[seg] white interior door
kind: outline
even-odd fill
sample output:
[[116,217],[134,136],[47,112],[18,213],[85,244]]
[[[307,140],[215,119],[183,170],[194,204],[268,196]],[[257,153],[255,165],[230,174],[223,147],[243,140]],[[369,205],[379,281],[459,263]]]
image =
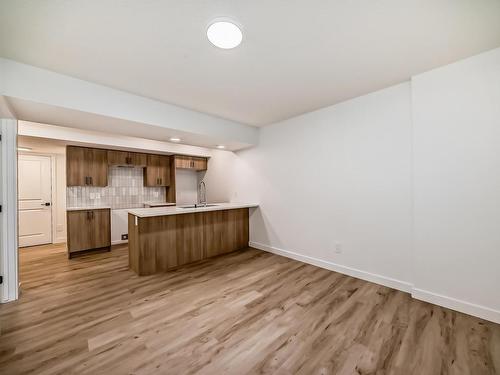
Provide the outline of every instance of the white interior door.
[[19,247],[31,246],[52,243],[52,219],[51,196],[51,158],[48,156],[28,155],[20,154],[18,158],[18,189],[19,211]]

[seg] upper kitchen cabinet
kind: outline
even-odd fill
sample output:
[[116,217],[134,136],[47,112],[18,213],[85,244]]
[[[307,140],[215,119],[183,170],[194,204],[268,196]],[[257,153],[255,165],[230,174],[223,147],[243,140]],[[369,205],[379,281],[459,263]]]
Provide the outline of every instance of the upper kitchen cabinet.
[[73,146],[67,146],[66,153],[67,186],[90,186],[103,187],[107,186],[108,180],[108,168],[107,151],[105,150],[81,147]]
[[143,167],[147,167],[147,156],[146,154],[131,152],[124,151],[108,150],[108,164],[112,166],[126,166]]
[[163,155],[157,155],[147,154],[147,165],[144,171],[144,186],[154,187],[161,186],[170,186],[170,157]]
[[181,169],[189,169],[198,171],[202,171],[207,170],[207,158],[186,156],[180,155],[175,155],[175,167]]

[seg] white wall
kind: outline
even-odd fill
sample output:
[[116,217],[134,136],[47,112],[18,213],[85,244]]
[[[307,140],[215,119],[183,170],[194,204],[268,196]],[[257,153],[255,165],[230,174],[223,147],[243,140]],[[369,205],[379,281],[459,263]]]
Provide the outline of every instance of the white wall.
[[[253,245],[294,257],[405,290],[410,290],[411,274],[410,258],[411,208],[411,132],[410,83],[405,83],[266,127],[261,129],[259,145],[253,149],[237,152],[233,178],[238,184],[232,196],[233,200],[255,201],[260,203],[260,209],[251,217],[251,240]],[[335,251],[336,241],[342,247],[342,254]]]
[[[237,192],[234,187],[237,180],[243,177],[239,174],[235,174],[235,169],[240,167],[236,166],[237,156],[232,152],[213,150],[210,158],[208,161],[207,171],[198,173],[198,180],[202,179],[206,182],[207,198],[207,202],[219,202],[240,201]],[[243,196],[244,200],[248,200],[249,196]]]
[[[254,246],[334,270],[411,292],[414,297],[500,323],[500,175],[500,48],[414,77],[411,82],[395,86],[330,107],[262,128],[258,147],[225,157],[226,168],[211,175],[211,179],[234,180],[236,185],[226,195],[235,200],[258,202],[261,208],[251,215],[251,241]],[[341,245],[342,253],[335,252],[336,241]],[[234,177],[224,176],[231,170]]]
[[66,171],[66,159],[65,154],[54,154],[55,162],[55,179],[55,186],[52,187],[55,189],[55,196],[56,200],[55,205],[55,210],[53,220],[55,227],[55,236],[53,240],[54,243],[66,242]]
[[128,234],[128,209],[112,209],[111,212],[111,243],[112,245],[129,242],[127,240],[122,240],[121,237],[122,234]]
[[176,205],[182,205],[193,204],[197,202],[198,172],[189,170],[177,169],[175,183],[176,181]]
[[414,259],[416,296],[431,301],[500,322],[500,87],[500,48],[417,76],[412,79],[414,131],[414,174],[415,252]]

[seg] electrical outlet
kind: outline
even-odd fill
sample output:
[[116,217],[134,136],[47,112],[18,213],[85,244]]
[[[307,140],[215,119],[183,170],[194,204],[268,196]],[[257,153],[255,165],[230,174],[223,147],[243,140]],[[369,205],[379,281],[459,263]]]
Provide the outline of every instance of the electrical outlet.
[[339,242],[335,242],[335,253],[340,254],[341,254],[343,250],[342,248],[342,244]]
[[128,240],[128,234],[122,234],[121,236],[121,240]]

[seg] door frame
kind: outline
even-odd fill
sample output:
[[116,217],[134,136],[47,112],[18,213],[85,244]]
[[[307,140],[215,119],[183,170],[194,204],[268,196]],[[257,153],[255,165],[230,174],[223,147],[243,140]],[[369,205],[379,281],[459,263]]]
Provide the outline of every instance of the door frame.
[[37,152],[33,152],[19,151],[18,155],[34,156],[38,156],[49,157],[50,161],[51,187],[50,186],[51,192],[51,236],[50,243],[52,244],[56,243],[57,229],[55,223],[55,216],[57,213],[57,200],[56,191],[55,187],[57,182],[55,173],[56,169],[56,155],[54,154]]
[[18,299],[19,294],[18,259],[18,211],[17,188],[17,120],[2,118],[0,122],[2,139],[1,143],[1,168],[0,179],[2,184],[1,195],[2,212],[1,214],[1,229],[2,233],[0,245],[0,271],[3,276],[3,284],[0,285],[0,302],[9,302]]

